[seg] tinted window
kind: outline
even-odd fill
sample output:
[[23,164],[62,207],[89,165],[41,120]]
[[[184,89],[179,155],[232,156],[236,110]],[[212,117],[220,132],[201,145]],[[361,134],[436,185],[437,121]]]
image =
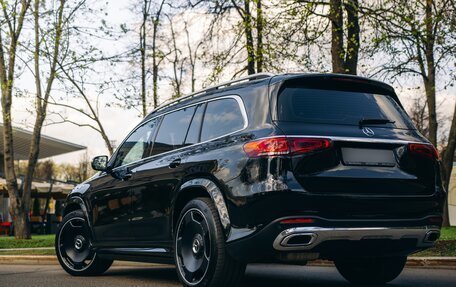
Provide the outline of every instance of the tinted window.
[[194,144],[199,142],[199,138],[202,119],[203,117],[204,109],[205,105],[198,105],[197,108],[192,120],[187,136],[185,141],[185,145],[189,145]]
[[343,124],[358,125],[361,119],[387,119],[395,122],[383,125],[385,127],[402,128],[412,128],[407,116],[394,100],[394,99],[388,96],[375,94],[332,90],[307,89],[296,87],[290,87],[283,90],[279,96],[278,101],[278,120],[285,121],[315,123]]
[[195,110],[195,106],[184,109],[165,115],[163,119],[156,137],[153,147],[153,155],[173,150],[182,147],[191,120]]
[[152,120],[140,126],[129,135],[129,136],[119,148],[116,155],[116,159],[114,163],[114,167],[121,166],[142,159],[149,146],[150,140],[156,128],[157,124],[157,120]]
[[204,118],[201,134],[201,141],[205,141],[242,129],[244,125],[244,121],[239,105],[236,100],[231,98],[229,99],[225,99],[208,102]]

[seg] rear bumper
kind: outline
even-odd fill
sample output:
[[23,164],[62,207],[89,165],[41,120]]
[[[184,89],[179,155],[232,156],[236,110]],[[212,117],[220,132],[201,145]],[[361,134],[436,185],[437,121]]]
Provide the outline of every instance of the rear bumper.
[[280,223],[281,219],[275,221],[263,228],[241,239],[227,242],[228,253],[239,261],[248,262],[278,262],[282,261],[293,262],[302,262],[319,258],[332,260],[339,257],[362,256],[406,256],[412,253],[432,247],[440,234],[440,226],[428,224],[430,216],[419,220],[379,222],[375,221],[368,223],[364,221],[331,222],[323,219],[316,220],[314,226],[304,226],[285,224]]
[[280,251],[302,251],[311,250],[320,244],[328,241],[345,240],[351,241],[372,240],[391,240],[416,239],[416,248],[424,248],[431,247],[436,240],[440,237],[440,230],[438,227],[426,226],[421,227],[379,227],[345,228],[300,227],[288,228],[280,233],[275,239],[273,243],[274,249]]

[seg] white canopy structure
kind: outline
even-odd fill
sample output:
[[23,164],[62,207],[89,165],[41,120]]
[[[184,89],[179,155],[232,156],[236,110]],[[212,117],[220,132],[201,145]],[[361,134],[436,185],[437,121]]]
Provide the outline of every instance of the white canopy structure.
[[[39,158],[41,159],[71,152],[78,151],[86,149],[86,147],[51,137],[43,135],[41,137]],[[14,155],[15,160],[27,160],[29,152],[32,136],[32,132],[30,131],[18,128],[13,128],[13,133]],[[0,154],[4,155],[3,148],[3,137],[0,137]],[[4,124],[0,123],[0,134],[4,133],[3,132],[3,125]]]
[[[51,137],[43,135],[41,137],[39,159],[41,159],[86,149],[86,147]],[[64,199],[74,186],[74,184],[69,184],[58,182],[53,182],[52,187],[52,190],[50,182],[36,181],[32,181],[32,197],[37,198],[45,198],[50,196],[54,199]],[[30,131],[19,128],[13,128],[14,160],[28,160],[30,145],[32,138],[32,132]],[[8,210],[9,200],[5,179],[0,178],[0,221],[11,221]],[[3,141],[3,137],[0,136],[0,174],[4,173],[3,158],[4,154]],[[0,122],[0,135],[3,133],[3,124]],[[18,178],[19,185],[22,179]]]

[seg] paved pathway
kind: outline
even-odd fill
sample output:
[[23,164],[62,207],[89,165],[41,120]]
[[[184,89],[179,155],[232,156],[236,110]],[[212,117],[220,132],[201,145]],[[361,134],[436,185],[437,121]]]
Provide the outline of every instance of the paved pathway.
[[[30,265],[0,265],[0,286],[11,287],[17,286],[54,287],[79,286],[83,287],[146,286],[180,286],[173,267],[150,267],[112,267],[105,275],[96,277],[73,277],[62,271],[59,266],[53,265],[34,266]],[[334,267],[308,267],[273,265],[250,265],[247,270],[243,286],[253,286],[270,287],[274,286],[285,287],[305,286],[314,287],[323,287],[350,286],[337,272]],[[413,268],[407,268],[399,278],[387,286],[434,287],[447,287],[456,286],[456,270]]]

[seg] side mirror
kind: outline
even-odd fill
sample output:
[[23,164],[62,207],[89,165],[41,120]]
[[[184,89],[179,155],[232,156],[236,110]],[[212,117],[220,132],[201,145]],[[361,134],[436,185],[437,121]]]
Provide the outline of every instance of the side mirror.
[[94,157],[91,164],[92,168],[93,169],[97,171],[105,171],[107,170],[108,156],[104,155],[100,156],[96,156],[95,159]]

